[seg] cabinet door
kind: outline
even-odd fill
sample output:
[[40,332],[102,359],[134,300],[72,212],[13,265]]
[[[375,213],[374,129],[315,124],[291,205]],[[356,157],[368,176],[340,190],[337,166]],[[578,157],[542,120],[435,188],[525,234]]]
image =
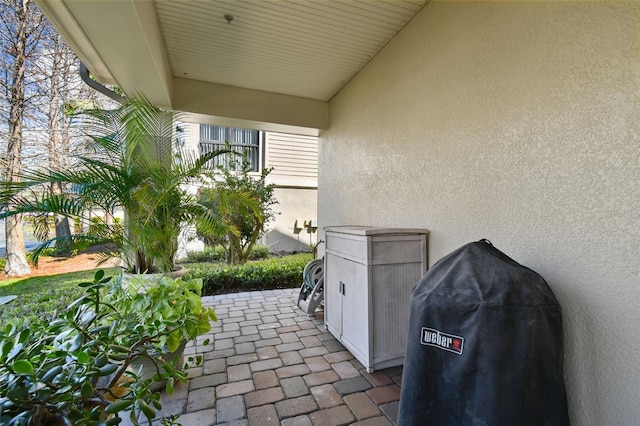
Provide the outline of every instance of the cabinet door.
[[365,359],[364,365],[368,364],[369,354],[369,342],[370,326],[369,322],[370,302],[370,296],[368,274],[368,266],[348,260],[344,260],[343,269],[344,267],[343,286],[342,341],[354,351],[360,352],[360,360]]
[[336,337],[340,340],[342,333],[342,299],[340,279],[342,273],[341,262],[343,259],[331,253],[327,253],[325,257],[325,280],[324,284],[325,298],[325,323],[328,330]]

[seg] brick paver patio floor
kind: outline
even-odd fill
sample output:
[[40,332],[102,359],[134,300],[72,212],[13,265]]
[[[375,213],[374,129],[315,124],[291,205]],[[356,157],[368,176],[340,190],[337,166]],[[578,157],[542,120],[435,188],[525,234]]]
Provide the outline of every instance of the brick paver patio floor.
[[196,352],[204,357],[203,365],[190,369],[188,383],[177,385],[173,394],[162,396],[163,407],[162,415],[181,414],[178,421],[185,426],[228,425],[353,425],[366,426],[394,424],[397,414],[402,368],[396,367],[368,374],[357,360],[325,329],[321,313],[314,319],[309,319],[296,305],[298,289],[230,294],[203,298],[203,302],[217,311],[218,319],[210,334],[199,338],[197,343],[187,347],[186,354],[192,355]]

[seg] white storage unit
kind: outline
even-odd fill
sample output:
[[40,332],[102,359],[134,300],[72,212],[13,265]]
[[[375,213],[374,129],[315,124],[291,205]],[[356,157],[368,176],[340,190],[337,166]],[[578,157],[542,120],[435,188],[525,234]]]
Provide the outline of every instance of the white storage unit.
[[357,226],[325,228],[326,251],[325,260],[325,326],[366,368],[368,372],[403,364],[408,329],[410,306],[410,293],[415,284],[427,272],[427,229],[378,228]]

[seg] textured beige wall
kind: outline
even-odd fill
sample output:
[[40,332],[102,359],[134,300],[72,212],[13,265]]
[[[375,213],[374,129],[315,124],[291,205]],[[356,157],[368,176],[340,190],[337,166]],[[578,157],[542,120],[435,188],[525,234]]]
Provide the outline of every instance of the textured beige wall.
[[268,225],[269,230],[266,234],[266,244],[270,245],[272,251],[309,251],[310,240],[314,245],[317,240],[317,232],[310,235],[303,229],[297,236],[293,232],[293,227],[295,220],[299,220],[299,226],[302,226],[304,220],[317,220],[317,190],[314,188],[275,188],[274,194],[279,203],[271,207],[274,211],[279,213],[275,218],[275,220]]
[[640,422],[640,207],[640,2],[561,2],[432,2],[330,102],[330,128],[320,138],[319,226],[354,224],[430,228],[430,264],[465,243],[487,237],[501,250],[545,276],[564,308],[566,378],[573,424],[582,425],[628,425]]

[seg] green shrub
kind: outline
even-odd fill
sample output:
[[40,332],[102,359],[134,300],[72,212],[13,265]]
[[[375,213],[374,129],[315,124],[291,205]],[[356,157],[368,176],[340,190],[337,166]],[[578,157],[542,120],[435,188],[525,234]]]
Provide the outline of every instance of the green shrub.
[[211,264],[194,264],[189,266],[189,272],[186,278],[203,278],[203,295],[211,295],[247,291],[282,288],[292,288],[300,286],[302,279],[302,273],[306,264],[313,258],[308,252],[279,258],[247,262],[243,265]]
[[275,185],[266,183],[267,176],[273,169],[263,169],[258,178],[253,172],[252,167],[245,157],[241,160],[230,158],[229,167],[217,166],[215,172],[216,178],[211,181],[211,185],[199,188],[200,202],[209,209],[217,212],[223,220],[231,226],[225,228],[196,225],[197,232],[209,242],[223,245],[226,249],[227,255],[225,261],[230,264],[241,264],[251,259],[252,249],[265,230],[266,225],[275,218],[276,213],[271,206],[278,203],[273,193]]
[[221,262],[225,260],[226,255],[223,247],[219,245],[212,246],[205,246],[204,251],[191,251],[187,253],[186,263],[211,262]]
[[252,249],[250,254],[249,255],[249,260],[253,260],[266,259],[270,257],[269,247],[264,245],[255,245]]
[[[191,251],[187,253],[187,257],[185,263],[218,262],[224,262],[226,259],[226,253],[224,248],[220,245],[215,245],[213,246],[205,246],[204,251]],[[257,245],[252,248],[249,258],[251,260],[267,259],[270,255],[268,246],[261,245]]]
[[2,257],[4,258],[0,258],[0,270],[4,270],[4,268],[6,264],[6,258]]

